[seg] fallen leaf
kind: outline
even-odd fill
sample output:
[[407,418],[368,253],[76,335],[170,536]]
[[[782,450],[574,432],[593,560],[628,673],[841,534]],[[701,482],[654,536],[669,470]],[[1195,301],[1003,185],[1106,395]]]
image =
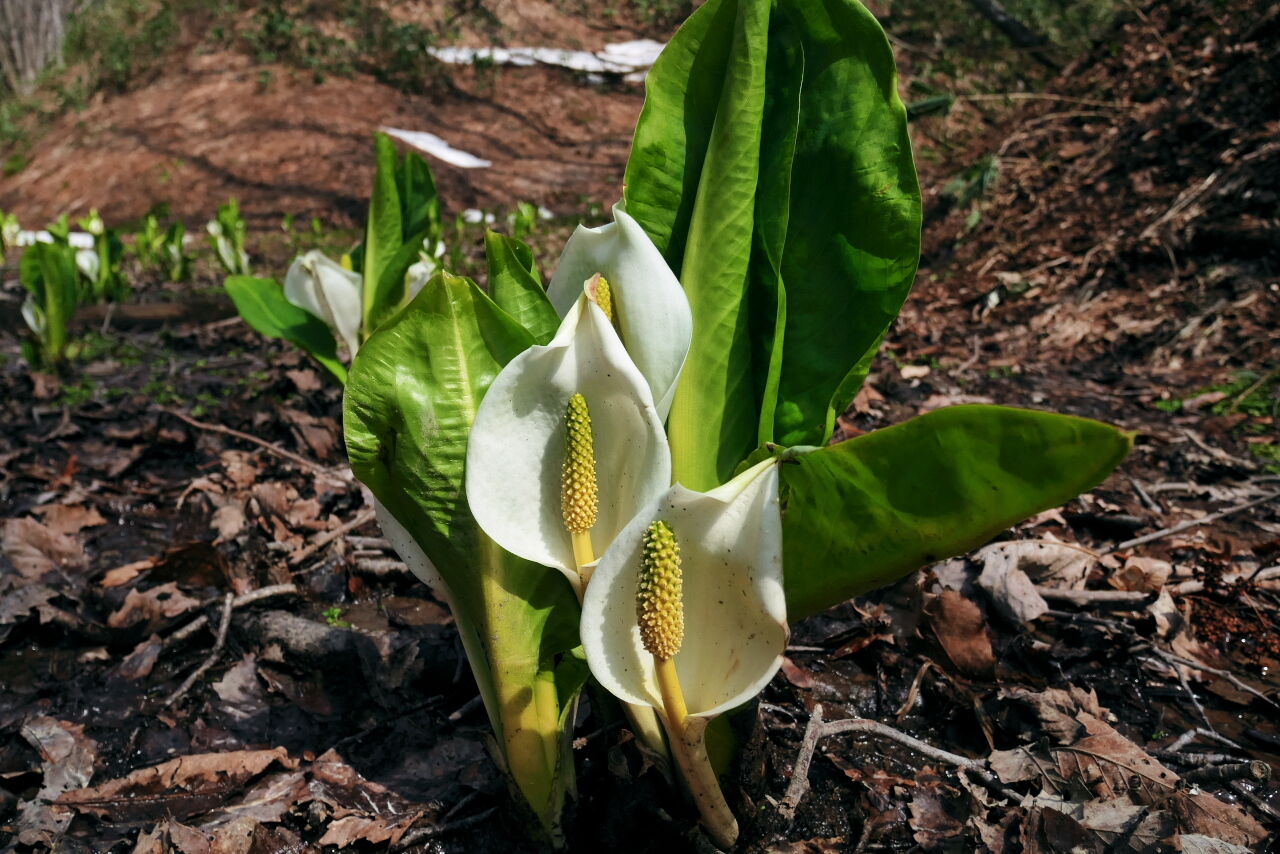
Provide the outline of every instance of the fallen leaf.
[[1116,589],[1145,592],[1154,592],[1162,590],[1171,574],[1172,568],[1168,562],[1158,559],[1142,557],[1129,557],[1121,568],[1110,576],[1109,581]]
[[330,460],[338,445],[339,427],[331,417],[315,416],[294,408],[285,408],[280,412],[290,424],[299,438],[320,460]]
[[424,806],[414,804],[378,783],[370,781],[349,765],[336,750],[330,750],[313,762],[311,789],[313,796],[331,807],[335,820],[329,824],[318,845],[346,846],[358,841],[396,845],[408,829],[427,812]]
[[91,778],[97,754],[97,744],[84,735],[84,726],[60,721],[50,717],[37,717],[29,720],[22,726],[21,735],[41,755],[43,784],[32,800],[22,803],[17,821],[19,842],[27,846],[43,845],[52,850],[74,817],[71,813],[53,809],[52,805],[59,802],[64,793],[85,786]]
[[162,627],[166,621],[199,607],[201,602],[182,593],[174,582],[143,590],[130,590],[122,606],[108,617],[108,625],[112,628],[126,628],[146,621],[148,631],[155,631]]
[[1175,792],[1167,806],[1177,819],[1180,830],[1185,833],[1210,837],[1232,845],[1243,846],[1250,850],[1268,835],[1268,831],[1238,805],[1227,803],[1206,792]]
[[126,680],[136,681],[150,675],[162,649],[163,645],[158,635],[152,634],[148,639],[138,644],[120,664],[117,669],[116,673]]
[[94,787],[82,788],[62,794],[56,801],[58,805],[89,813],[114,822],[153,820],[168,815],[179,819],[207,812],[226,803],[230,795],[244,786],[274,763],[293,771],[299,766],[281,746],[270,750],[244,750],[182,756],[157,765],[136,770],[125,776]]
[[81,568],[87,561],[83,548],[75,539],[57,532],[34,519],[24,517],[7,519],[0,533],[0,550],[19,573],[27,579],[36,579],[60,567]]
[[238,500],[234,500],[218,508],[211,519],[211,527],[219,533],[214,542],[218,544],[229,541],[241,532],[245,525],[246,519],[243,503]]
[[1185,854],[1250,854],[1255,850],[1251,847],[1247,847],[1230,843],[1223,840],[1199,834],[1179,834],[1175,839],[1178,850]]
[[940,595],[933,597],[925,607],[925,611],[935,635],[949,658],[955,666],[968,675],[980,678],[991,678],[995,668],[995,658],[985,619],[977,605],[955,590],[944,590]]
[[50,504],[35,509],[34,512],[39,515],[46,526],[57,533],[65,535],[74,535],[84,528],[106,524],[106,520],[95,508],[77,504]]
[[305,394],[318,391],[323,387],[320,378],[314,370],[309,369],[285,370],[286,375],[294,385],[298,392]]

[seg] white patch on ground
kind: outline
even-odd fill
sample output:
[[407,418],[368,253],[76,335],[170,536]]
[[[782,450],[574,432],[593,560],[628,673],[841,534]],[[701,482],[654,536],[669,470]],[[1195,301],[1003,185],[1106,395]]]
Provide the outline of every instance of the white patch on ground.
[[428,49],[432,56],[447,64],[473,64],[478,62],[498,65],[531,66],[537,64],[551,65],[591,74],[621,74],[630,80],[641,79],[656,60],[665,45],[653,40],[644,39],[606,45],[601,51],[575,51],[543,47],[481,47],[447,46]]
[[491,166],[491,162],[454,147],[440,137],[428,132],[397,129],[384,127],[383,132],[443,161],[462,168],[483,168]]

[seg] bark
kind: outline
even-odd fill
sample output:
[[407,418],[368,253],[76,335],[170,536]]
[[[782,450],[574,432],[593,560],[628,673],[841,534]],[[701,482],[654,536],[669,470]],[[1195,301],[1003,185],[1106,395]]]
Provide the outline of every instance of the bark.
[[999,0],[968,0],[971,6],[980,14],[990,21],[1017,47],[1026,49],[1032,57],[1042,64],[1055,70],[1060,69],[1060,64],[1045,52],[1044,48],[1050,46],[1048,39],[1012,16]]
[[31,91],[38,76],[46,67],[61,61],[67,19],[72,11],[74,0],[0,0],[0,76],[9,90],[19,94],[26,94]]

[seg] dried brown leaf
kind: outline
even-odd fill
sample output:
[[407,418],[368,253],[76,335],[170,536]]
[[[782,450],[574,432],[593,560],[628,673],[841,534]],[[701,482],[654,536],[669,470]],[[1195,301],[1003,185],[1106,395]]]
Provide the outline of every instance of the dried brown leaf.
[[175,581],[142,591],[130,589],[122,606],[108,617],[108,626],[118,629],[130,627],[145,622],[149,631],[156,631],[169,620],[201,606],[200,601],[186,595],[179,590]]
[[200,814],[226,803],[229,797],[274,763],[290,770],[296,769],[298,765],[281,746],[270,750],[246,750],[201,754],[179,757],[161,764],[136,770],[125,776],[94,787],[82,788],[62,794],[55,803],[82,812],[92,813],[110,821],[135,821],[160,818],[167,815],[179,818]]
[[80,504],[48,504],[34,510],[48,528],[62,535],[74,535],[84,528],[106,524],[106,519],[92,506],[87,507]]
[[29,579],[37,579],[49,572],[59,568],[78,568],[84,566],[87,560],[82,546],[75,539],[58,532],[34,519],[24,518],[6,519],[0,533],[0,550],[22,576]]
[[954,665],[967,675],[988,679],[994,674],[995,658],[985,619],[978,606],[955,590],[945,590],[926,604],[925,612],[934,632],[947,655]]
[[21,735],[41,755],[43,783],[36,795],[21,805],[17,822],[19,843],[30,846],[43,845],[51,849],[70,823],[74,815],[53,808],[64,794],[87,784],[92,775],[97,754],[97,744],[84,735],[84,726],[60,721],[50,717],[37,717],[29,720],[22,726]]

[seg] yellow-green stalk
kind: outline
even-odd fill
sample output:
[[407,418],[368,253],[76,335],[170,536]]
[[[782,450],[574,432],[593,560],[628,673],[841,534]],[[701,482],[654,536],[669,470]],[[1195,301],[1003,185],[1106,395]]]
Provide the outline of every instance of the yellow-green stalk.
[[598,491],[594,445],[589,409],[585,398],[581,393],[571,396],[566,408],[566,446],[562,472],[561,504],[563,524],[571,536],[575,562],[583,584],[587,580],[584,567],[596,559],[589,534],[598,517]]
[[679,544],[674,532],[665,521],[657,520],[646,529],[637,586],[636,611],[643,646],[654,658],[656,676],[662,698],[663,713],[673,753],[708,831],[718,844],[726,848],[732,847],[738,836],[737,822],[726,802],[706,752],[704,737],[707,720],[689,717],[675,662],[684,638],[683,585]]

